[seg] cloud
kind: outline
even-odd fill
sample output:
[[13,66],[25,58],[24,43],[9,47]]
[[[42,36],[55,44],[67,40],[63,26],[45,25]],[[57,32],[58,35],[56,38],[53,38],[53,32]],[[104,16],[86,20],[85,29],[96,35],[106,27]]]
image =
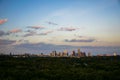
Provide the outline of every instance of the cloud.
[[13,45],[17,45],[23,43],[29,43],[29,40],[24,40],[24,38],[17,40],[16,41]]
[[0,25],[3,24],[9,20],[5,19],[1,19],[0,21]]
[[83,39],[94,39],[94,37],[82,36],[77,36],[78,38]]
[[[49,44],[41,42],[39,43],[31,43],[27,42],[29,43],[25,42],[27,43],[22,43],[10,46],[6,45],[6,46],[4,49],[3,46],[0,45],[0,50],[4,52],[5,53],[10,53],[11,52],[15,54],[31,53],[36,54],[34,53],[39,53],[37,54],[41,53],[45,53],[46,54],[52,52],[54,50],[58,51],[59,52],[65,51],[63,50],[66,49],[66,48],[70,50],[73,49],[73,46],[61,45]],[[21,39],[20,42],[22,41]]]
[[36,32],[31,30],[29,30],[25,31],[29,33],[27,33],[22,37],[25,37],[32,36],[36,34]]
[[0,36],[9,35],[9,33],[3,32],[5,31],[0,30]]
[[[95,39],[95,37],[83,36],[77,35],[75,34],[74,36],[80,39],[88,40],[91,39]],[[97,40],[96,39],[96,41],[97,41]]]
[[29,50],[31,54],[33,50],[33,53],[37,52],[36,51],[40,52],[40,51],[44,52],[43,51],[48,49],[49,51],[50,49],[53,50],[52,48],[55,47],[55,46],[51,44],[39,43],[23,43],[15,46],[16,48],[17,49],[24,48],[22,49],[27,49],[29,53]]
[[13,46],[15,47],[15,51],[16,50],[26,49],[27,50],[22,52],[35,53],[49,53],[53,51],[53,50],[62,51],[67,48],[66,47],[68,48],[66,49],[71,48],[74,46],[60,45],[49,44],[41,42],[39,43],[24,43],[17,45]]
[[88,37],[82,36],[77,36],[80,38],[86,38]]
[[49,35],[47,34],[54,32],[51,30],[44,32],[38,34],[38,33],[32,30],[28,30],[24,32],[29,32],[27,33],[22,37],[25,37],[37,35]]
[[68,42],[93,42],[97,40],[94,39],[74,39],[70,40],[66,39],[63,41]]
[[7,45],[12,44],[16,42],[15,40],[10,40],[0,39],[0,45]]
[[54,31],[48,31],[44,32],[39,34],[40,35],[46,35],[53,32]]
[[[119,48],[119,47],[114,48],[116,47],[113,47],[109,48],[111,47],[107,48],[109,47],[97,46],[99,47],[95,46],[96,47],[88,46],[77,46],[63,45],[59,45],[44,43],[43,42],[37,43],[23,42],[20,41],[24,41],[22,40],[19,41],[22,43],[18,44],[12,45],[3,45],[5,46],[1,45],[1,40],[0,43],[0,51],[4,53],[8,53],[9,54],[11,52],[15,54],[19,54],[30,53],[36,54],[37,52],[37,54],[41,53],[45,53],[46,54],[50,53],[54,50],[58,51],[56,52],[61,52],[67,49],[69,52],[70,54],[74,49],[76,52],[79,47],[81,50],[81,51],[85,51],[86,53],[90,52],[94,54],[95,52],[95,54],[100,53],[111,53],[115,51],[118,51],[117,53],[119,53]],[[8,41],[5,41],[3,42],[8,42],[10,43],[9,44],[16,42],[14,40],[12,41],[14,42],[9,42],[10,41],[11,41],[13,40],[8,40]],[[105,51],[108,50],[108,52]]]
[[[20,29],[13,29],[7,32],[3,32],[5,31],[0,30],[0,36],[4,36],[9,35],[12,33],[16,33],[21,32],[23,31]],[[18,37],[18,35],[15,36]]]
[[24,32],[33,33],[37,33],[33,30],[28,30]]
[[19,42],[29,43],[29,40],[19,39],[21,40],[16,41]]
[[13,29],[8,32],[10,33],[15,33],[22,32],[22,30],[20,29]]
[[66,27],[67,28],[61,27],[61,28],[57,30],[59,31],[74,31],[78,29],[78,28]]
[[0,30],[0,36],[6,35],[5,34],[5,32]]
[[28,33],[24,35],[24,37],[33,36],[35,34],[29,33]]
[[59,25],[56,23],[48,21],[47,23],[51,25]]
[[44,29],[46,27],[38,26],[28,26],[28,28],[37,29]]

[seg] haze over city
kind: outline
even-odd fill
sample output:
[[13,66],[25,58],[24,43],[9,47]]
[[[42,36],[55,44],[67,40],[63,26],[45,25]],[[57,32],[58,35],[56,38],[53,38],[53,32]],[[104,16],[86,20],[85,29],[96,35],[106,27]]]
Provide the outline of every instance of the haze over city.
[[[12,52],[17,53],[22,53],[29,52],[34,53],[44,52],[47,50],[58,50],[58,51],[66,49],[72,50],[76,48],[89,46],[90,47],[109,47],[120,49],[120,0],[0,0],[0,51],[3,53],[8,53]],[[109,49],[112,50],[111,48]]]

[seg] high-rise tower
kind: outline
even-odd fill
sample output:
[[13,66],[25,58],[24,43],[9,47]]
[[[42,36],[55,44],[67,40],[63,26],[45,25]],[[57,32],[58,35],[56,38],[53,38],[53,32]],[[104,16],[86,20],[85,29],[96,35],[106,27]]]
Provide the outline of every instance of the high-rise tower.
[[81,57],[80,47],[78,50],[78,57]]

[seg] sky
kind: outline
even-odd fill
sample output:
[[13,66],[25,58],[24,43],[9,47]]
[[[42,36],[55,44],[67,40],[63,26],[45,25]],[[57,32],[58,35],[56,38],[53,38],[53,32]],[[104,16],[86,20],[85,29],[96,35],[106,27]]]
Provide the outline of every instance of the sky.
[[22,50],[27,52],[28,51],[34,51],[32,52],[38,51],[41,49],[48,49],[46,48],[52,49],[54,45],[54,49],[59,47],[62,46],[76,46],[74,47],[81,46],[88,46],[97,47],[101,46],[118,47],[120,46],[120,0],[0,0],[0,48],[1,52],[16,51],[16,53],[18,49],[22,54]]

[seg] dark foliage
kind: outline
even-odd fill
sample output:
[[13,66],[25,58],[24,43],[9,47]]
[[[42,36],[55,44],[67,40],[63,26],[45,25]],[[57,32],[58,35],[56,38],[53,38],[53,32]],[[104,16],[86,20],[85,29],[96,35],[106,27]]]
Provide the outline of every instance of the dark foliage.
[[37,57],[19,58],[15,58],[11,56],[0,56],[0,80],[120,80],[120,57],[118,56],[114,57],[93,57],[75,58],[65,58],[41,57]]

